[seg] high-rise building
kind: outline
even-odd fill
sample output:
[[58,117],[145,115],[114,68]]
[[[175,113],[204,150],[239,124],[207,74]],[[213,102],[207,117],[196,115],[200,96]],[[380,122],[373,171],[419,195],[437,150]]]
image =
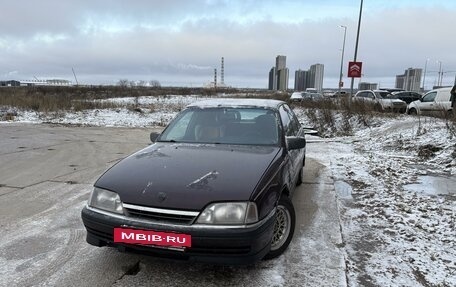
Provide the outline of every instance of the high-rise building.
[[320,93],[323,89],[324,66],[323,64],[322,64],[315,64],[311,66],[309,70],[309,84],[308,88],[313,88],[317,89]]
[[313,64],[308,71],[304,71],[300,69],[295,72],[295,85],[294,87],[295,91],[304,91],[308,88],[313,88],[320,92],[321,92],[323,88],[324,66],[323,64]]
[[295,70],[295,75],[294,90],[297,91],[305,91],[308,86],[307,83],[308,75],[308,71],[305,71],[300,69],[296,71]]
[[284,68],[279,70],[278,69],[277,77],[278,81],[278,85],[277,89],[281,91],[286,91],[288,88],[289,70],[288,68]]
[[278,71],[282,69],[285,69],[286,67],[286,56],[280,55],[279,54],[276,58],[276,68]]
[[377,90],[378,86],[378,84],[377,83],[361,82],[358,85],[358,90]]
[[268,89],[271,90],[277,90],[277,78],[276,73],[277,75],[276,68],[274,67],[272,67],[269,73],[269,82]]
[[402,89],[408,91],[413,91],[418,92],[420,91],[421,83],[422,69],[418,68],[419,69],[409,68],[405,70],[404,74],[396,76],[396,81],[395,88]]
[[276,66],[271,69],[269,75],[269,84],[268,86],[270,90],[280,90],[284,91],[288,89],[288,85],[289,71],[287,67],[286,69],[286,56],[280,55],[279,54],[276,58]]

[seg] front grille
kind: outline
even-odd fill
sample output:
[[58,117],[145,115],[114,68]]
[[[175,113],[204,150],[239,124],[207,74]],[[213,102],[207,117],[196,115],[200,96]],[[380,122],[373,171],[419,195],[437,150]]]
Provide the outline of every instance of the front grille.
[[162,223],[181,224],[191,224],[195,220],[199,213],[199,212],[186,211],[176,210],[163,209],[153,208],[135,205],[127,204],[123,204],[124,209],[128,217],[150,220],[150,221]]

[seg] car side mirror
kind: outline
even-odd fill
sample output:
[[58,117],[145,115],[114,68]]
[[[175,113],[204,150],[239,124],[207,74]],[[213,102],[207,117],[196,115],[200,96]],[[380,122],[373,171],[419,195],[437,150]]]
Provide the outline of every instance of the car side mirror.
[[155,142],[156,140],[160,135],[160,133],[155,132],[151,132],[150,137],[151,142]]
[[301,149],[306,147],[306,141],[304,137],[287,137],[287,139],[288,149],[291,150]]

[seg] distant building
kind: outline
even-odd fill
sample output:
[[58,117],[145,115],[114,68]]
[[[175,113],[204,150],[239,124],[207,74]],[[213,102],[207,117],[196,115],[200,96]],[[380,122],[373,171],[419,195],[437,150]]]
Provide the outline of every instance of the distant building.
[[310,80],[308,88],[314,88],[318,91],[321,92],[323,89],[324,66],[323,64],[322,64],[315,64],[311,66],[309,70],[309,80]]
[[8,80],[10,81],[0,81],[0,86],[4,87],[19,86],[20,86],[21,83],[18,81],[12,80]]
[[358,90],[377,90],[378,88],[378,84],[376,83],[360,82],[358,85]]
[[288,90],[289,68],[285,68],[284,69],[280,69],[277,73],[278,85],[277,89],[281,91],[285,91]]
[[4,81],[0,81],[0,86],[72,86],[72,82],[67,80],[59,79],[49,79],[47,80],[22,80],[18,81],[16,80]]
[[271,90],[277,90],[277,75],[276,77],[277,71],[275,67],[272,67],[269,73],[269,82],[268,89]]
[[309,73],[310,72],[299,69],[300,70],[295,71],[295,75],[294,88],[295,91],[305,91],[308,85],[307,86],[308,76]]
[[271,69],[269,73],[269,82],[268,86],[270,90],[278,90],[285,91],[288,89],[288,85],[289,71],[287,67],[286,69],[286,56],[280,55],[279,54],[276,58],[276,66]]
[[406,70],[405,70],[404,74],[396,76],[396,83],[395,88],[402,89],[408,91],[412,91],[419,92],[421,87],[421,85],[422,69],[418,69],[410,68]]
[[308,71],[304,71],[300,69],[295,72],[295,84],[294,89],[297,91],[304,91],[308,88],[315,88],[318,92],[322,92],[323,88],[324,66],[323,64],[313,64]]
[[277,70],[285,69],[286,67],[286,56],[280,55],[279,54],[276,58],[276,66]]

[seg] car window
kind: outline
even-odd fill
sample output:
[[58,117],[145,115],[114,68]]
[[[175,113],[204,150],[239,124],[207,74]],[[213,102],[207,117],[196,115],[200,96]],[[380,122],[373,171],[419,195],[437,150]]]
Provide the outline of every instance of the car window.
[[387,98],[392,99],[399,99],[404,98],[404,95],[402,94],[396,93],[398,94],[389,94],[387,97]]
[[285,134],[287,133],[289,126],[290,122],[290,118],[289,118],[288,114],[285,109],[284,106],[282,106],[279,108],[279,112],[282,124]]
[[356,97],[363,98],[367,97],[366,96],[366,92],[359,92]]
[[279,122],[277,113],[274,110],[262,108],[242,108],[218,107],[216,108],[190,108],[183,111],[174,119],[157,140],[159,142],[178,142],[201,143],[226,144],[269,145],[279,145]]
[[374,97],[372,93],[368,91],[360,93],[360,96],[363,98],[374,99]]
[[173,139],[179,139],[185,137],[191,118],[193,117],[194,111],[190,111],[186,113],[183,113],[179,119],[173,123],[173,127],[168,131],[166,138],[166,140]]
[[431,92],[427,94],[423,97],[422,102],[433,102],[437,94],[437,92]]
[[374,92],[379,99],[386,98],[390,95],[390,93],[386,91],[377,91],[379,92]]
[[280,114],[284,128],[285,134],[287,136],[297,136],[297,135],[299,131],[299,122],[289,106],[285,104],[279,108],[279,110]]

